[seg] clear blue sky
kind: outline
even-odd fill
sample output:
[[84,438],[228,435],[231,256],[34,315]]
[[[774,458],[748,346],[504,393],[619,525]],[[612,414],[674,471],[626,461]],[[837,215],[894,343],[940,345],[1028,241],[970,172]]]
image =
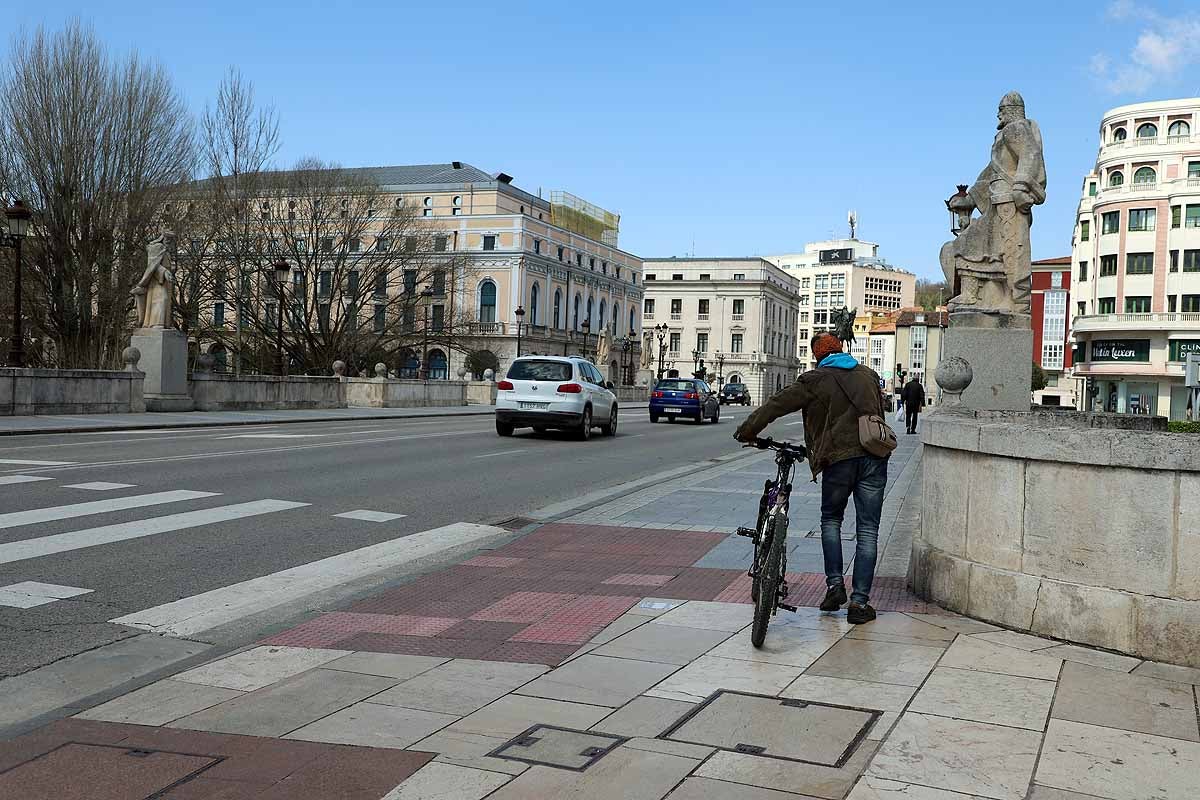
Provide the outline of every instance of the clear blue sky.
[[93,23],[101,38],[119,51],[134,47],[165,64],[197,111],[201,109],[229,65],[237,65],[282,115],[282,165],[309,154],[350,166],[465,161],[491,172],[506,171],[527,191],[565,189],[622,215],[621,244],[640,256],[701,255],[749,255],[796,250],[806,241],[844,234],[847,209],[858,209],[861,237],[881,243],[883,256],[923,276],[940,276],[936,255],[949,225],[942,201],[986,164],[998,99],[1011,88],[1022,92],[1045,137],[1050,199],[1035,213],[1034,257],[1066,255],[1082,176],[1095,159],[1099,118],[1105,109],[1123,103],[1200,94],[1200,19],[1194,3],[1160,0],[1104,2],[912,3],[698,2],[323,2],[26,2],[17,0],[0,17],[0,33],[43,23],[55,28],[75,14]]

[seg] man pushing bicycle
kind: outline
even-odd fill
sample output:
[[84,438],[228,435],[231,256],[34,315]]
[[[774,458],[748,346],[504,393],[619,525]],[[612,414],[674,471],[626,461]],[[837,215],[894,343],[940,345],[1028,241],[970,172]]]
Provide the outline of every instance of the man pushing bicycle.
[[843,575],[841,530],[848,498],[854,496],[857,524],[857,535],[852,584],[847,620],[854,625],[875,620],[876,612],[868,603],[876,565],[878,530],[886,484],[888,459],[896,438],[886,424],[879,375],[843,351],[840,338],[824,332],[812,338],[811,347],[819,368],[801,374],[796,382],[773,396],[739,425],[734,438],[744,443],[754,443],[759,432],[780,417],[800,410],[803,414],[806,448],[814,480],[822,473],[821,531],[827,591],[819,609],[834,612],[848,601]]

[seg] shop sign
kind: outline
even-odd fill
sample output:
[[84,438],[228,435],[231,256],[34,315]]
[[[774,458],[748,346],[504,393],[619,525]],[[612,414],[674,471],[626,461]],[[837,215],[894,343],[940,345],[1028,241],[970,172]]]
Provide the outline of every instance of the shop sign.
[[1200,339],[1178,339],[1169,341],[1169,361],[1176,362],[1185,362],[1189,353],[1200,353]]
[[1149,362],[1150,341],[1146,339],[1123,339],[1119,340],[1092,340],[1091,345],[1091,362]]

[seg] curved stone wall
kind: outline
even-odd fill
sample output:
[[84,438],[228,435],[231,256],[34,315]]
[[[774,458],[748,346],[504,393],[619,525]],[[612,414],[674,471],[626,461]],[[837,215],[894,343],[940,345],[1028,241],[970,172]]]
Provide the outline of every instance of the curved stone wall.
[[1116,430],[1111,424],[1149,425],[1152,421],[1071,413],[939,411],[923,422],[922,527],[914,538],[910,577],[915,592],[947,608],[1008,627],[1161,661],[1200,667],[1200,437],[1143,430]]

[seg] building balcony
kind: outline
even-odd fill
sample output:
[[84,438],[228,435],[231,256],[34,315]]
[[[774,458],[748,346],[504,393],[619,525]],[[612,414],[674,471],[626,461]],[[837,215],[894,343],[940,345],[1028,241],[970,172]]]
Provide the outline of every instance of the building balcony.
[[1156,182],[1141,182],[1132,184],[1131,189],[1132,192],[1143,192],[1154,191],[1159,188],[1159,184]]
[[734,313],[736,314],[732,314],[732,320],[736,322],[737,321],[743,321],[745,314],[740,314]]
[[655,313],[652,311],[643,312],[643,319],[648,320],[653,320],[655,317]]
[[682,313],[670,313],[670,321],[680,321],[682,318]]
[[1075,316],[1072,322],[1072,332],[1076,334],[1113,331],[1126,332],[1139,332],[1159,330],[1200,330],[1200,313],[1196,312],[1121,313]]
[[504,333],[504,323],[498,322],[474,322],[469,324],[469,333],[476,335],[495,335]]
[[704,322],[709,320],[709,313],[697,313],[697,321]]

